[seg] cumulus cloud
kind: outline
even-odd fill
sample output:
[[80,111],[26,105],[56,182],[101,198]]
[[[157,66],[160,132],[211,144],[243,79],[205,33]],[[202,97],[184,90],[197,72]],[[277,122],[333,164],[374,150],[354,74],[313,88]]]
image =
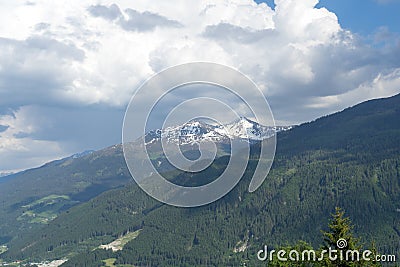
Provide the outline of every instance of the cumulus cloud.
[[29,136],[37,130],[38,124],[36,122],[38,118],[34,116],[34,111],[29,107],[22,107],[11,115],[6,115],[0,116],[0,124],[3,128],[3,131],[0,131],[0,163],[1,161],[0,170],[3,172],[10,172],[40,165],[47,161],[61,156],[65,156],[65,151],[61,148],[57,142],[52,141],[32,139]]
[[146,11],[144,12],[139,12],[133,9],[129,8],[125,9],[125,16],[121,11],[117,4],[113,4],[109,7],[102,5],[89,6],[88,10],[93,16],[97,17],[101,17],[110,21],[114,21],[121,26],[124,30],[131,31],[149,31],[153,30],[157,27],[180,27],[182,26],[178,21],[172,20],[154,13]]
[[119,22],[123,29],[133,31],[148,31],[152,30],[156,27],[178,27],[183,26],[179,22],[165,18],[165,17],[149,12],[145,12],[141,13],[135,10],[131,9],[126,9],[125,11],[128,16],[128,19],[122,20]]
[[23,106],[17,109],[8,111],[7,114],[0,115],[0,172],[11,172],[33,167],[39,166],[46,162],[56,159],[62,158],[87,149],[100,148],[118,143],[120,142],[122,118],[123,118],[123,111],[119,110],[109,110],[98,106],[69,108],[67,107],[50,106],[41,105],[39,106],[32,105],[28,106]]
[[102,5],[94,5],[89,7],[88,10],[93,16],[97,17],[101,17],[107,19],[111,21],[115,20],[121,17],[122,16],[122,12],[121,12],[119,7],[115,4],[113,4],[109,7]]
[[71,65],[78,62],[82,62],[84,58],[84,52],[72,44],[66,44],[53,39],[41,36],[32,36],[23,41],[6,38],[0,38],[0,106],[15,107],[28,104],[39,103],[45,104],[48,101],[60,100],[60,92],[68,88],[73,80],[76,73]]
[[359,103],[371,99],[384,97],[388,97],[396,94],[399,92],[400,84],[400,68],[394,70],[388,74],[380,73],[372,80],[359,85],[358,87],[352,90],[346,92],[342,94],[329,96],[319,97],[309,99],[308,107],[317,109],[324,108],[328,110],[333,107],[338,106],[343,109],[350,106],[354,105],[354,103]]
[[206,27],[203,34],[206,38],[218,40],[222,40],[224,42],[248,43],[253,43],[265,39],[272,38],[276,37],[276,31],[270,29],[260,30],[256,30],[246,29],[241,27],[226,23],[220,23],[216,25],[210,25]]
[[[399,92],[400,48],[397,36],[382,28],[375,36],[375,43],[364,43],[363,39],[342,28],[336,15],[325,8],[317,8],[318,0],[276,0],[274,10],[264,3],[258,4],[251,0],[152,1],[102,0],[95,2],[88,0],[62,2],[46,0],[38,0],[29,5],[16,1],[4,2],[0,10],[0,137],[2,170],[7,156],[28,162],[30,157],[41,154],[40,145],[46,145],[50,148],[48,154],[41,156],[39,161],[77,149],[98,148],[119,141],[120,125],[124,109],[135,89],[145,80],[157,72],[172,65],[194,61],[210,61],[233,66],[254,80],[268,98],[278,124],[292,124],[310,120],[370,98],[385,96]],[[10,168],[17,168],[9,159]],[[46,118],[47,122],[37,119]]]

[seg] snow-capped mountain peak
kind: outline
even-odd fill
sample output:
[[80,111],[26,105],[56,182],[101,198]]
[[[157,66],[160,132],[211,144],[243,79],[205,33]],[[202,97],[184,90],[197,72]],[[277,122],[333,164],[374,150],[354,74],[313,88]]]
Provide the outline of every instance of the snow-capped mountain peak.
[[260,141],[266,138],[270,137],[276,133],[273,131],[273,127],[263,126],[245,117],[242,117],[237,120],[229,124],[219,127],[217,131],[226,133],[230,138],[239,138],[244,139],[255,140]]
[[196,143],[207,140],[217,142],[227,142],[232,139],[239,139],[250,142],[261,141],[272,136],[277,132],[290,129],[292,127],[285,126],[281,127],[271,126],[264,126],[244,117],[242,117],[237,120],[229,124],[216,126],[215,125],[211,125],[202,121],[192,121],[179,126],[169,127],[162,129],[152,130],[146,134],[145,139],[146,144],[150,144],[154,142],[158,141],[162,138],[166,138],[167,142],[176,142],[180,144],[189,144]]

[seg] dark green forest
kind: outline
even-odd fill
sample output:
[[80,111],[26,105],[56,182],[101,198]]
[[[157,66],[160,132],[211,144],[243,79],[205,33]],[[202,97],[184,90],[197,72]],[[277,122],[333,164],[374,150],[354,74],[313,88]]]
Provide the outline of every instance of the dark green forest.
[[[122,188],[109,190],[87,201],[64,210],[53,220],[34,231],[14,236],[7,243],[9,250],[0,256],[8,261],[23,259],[35,260],[69,258],[62,266],[104,266],[112,258],[116,266],[267,266],[256,258],[257,252],[266,244],[273,249],[300,245],[317,248],[324,244],[321,232],[330,233],[332,224],[331,215],[340,206],[351,219],[354,228],[350,232],[362,241],[355,243],[364,249],[373,247],[378,253],[400,255],[400,95],[391,98],[370,101],[278,134],[277,152],[272,169],[261,187],[254,193],[248,193],[248,186],[257,161],[257,144],[252,148],[253,156],[249,163],[244,177],[230,193],[214,203],[196,208],[178,208],[164,205],[150,198],[132,182]],[[168,174],[171,179],[188,182],[209,179],[219,174],[226,164],[227,156],[218,158],[204,173],[193,175],[182,173],[175,175]],[[100,249],[98,245],[107,244],[127,234],[139,230],[138,236],[129,242],[119,251]],[[106,162],[102,164],[113,174],[113,165]],[[119,173],[127,173],[118,166]]]

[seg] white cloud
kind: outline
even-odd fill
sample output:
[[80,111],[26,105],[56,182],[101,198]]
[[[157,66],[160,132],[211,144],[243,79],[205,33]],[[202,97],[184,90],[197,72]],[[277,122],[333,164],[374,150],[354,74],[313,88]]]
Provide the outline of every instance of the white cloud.
[[387,74],[380,73],[371,81],[365,82],[355,89],[342,94],[322,97],[312,98],[307,106],[311,108],[332,108],[338,110],[342,109],[367,100],[376,98],[389,97],[394,95],[398,93],[400,88],[400,68],[394,70]]
[[[253,1],[212,1],[208,0],[192,2],[175,0],[167,3],[140,1],[131,2],[127,1],[100,1],[95,5],[89,1],[71,1],[64,7],[63,3],[56,4],[52,1],[41,0],[34,5],[12,5],[11,10],[15,16],[27,19],[20,23],[20,30],[16,30],[15,36],[8,32],[8,38],[21,38],[21,32],[25,33],[27,50],[21,52],[21,59],[12,54],[7,56],[20,65],[43,66],[53,69],[42,71],[49,74],[49,80],[61,77],[65,80],[52,86],[45,85],[38,89],[51,91],[50,96],[56,94],[60,99],[85,104],[103,103],[109,105],[122,107],[126,104],[135,88],[150,75],[168,66],[191,61],[212,61],[235,66],[251,77],[270,95],[284,94],[296,87],[300,94],[314,94],[318,89],[315,83],[328,72],[335,72],[339,76],[354,71],[359,71],[361,66],[356,66],[352,69],[338,61],[333,65],[320,66],[317,62],[326,62],[333,57],[338,58],[344,55],[352,57],[359,56],[353,51],[357,44],[350,33],[342,30],[335,14],[325,9],[316,9],[317,0],[298,1],[292,0],[284,0],[276,1],[275,12],[265,4],[256,5]],[[42,38],[44,50],[33,50],[29,43],[32,37]],[[67,58],[73,49],[81,51],[80,58]],[[45,80],[42,76],[29,73],[25,76],[39,76],[41,81]],[[6,37],[7,29],[3,27],[2,31]],[[24,78],[24,73],[14,75]],[[333,82],[327,89],[337,85]],[[31,87],[36,85],[28,80]],[[55,53],[59,50],[64,51],[60,54]],[[53,12],[44,12],[50,8]],[[7,73],[8,67],[2,69]],[[26,14],[29,9],[32,15]],[[52,53],[58,57],[51,57]]]
[[31,107],[22,107],[11,115],[6,115],[0,116],[0,125],[7,127],[4,132],[0,132],[0,170],[3,172],[10,172],[40,165],[57,157],[66,156],[66,152],[62,148],[58,142],[45,140],[37,140],[30,137],[30,135],[35,133],[40,125],[40,118],[36,117],[35,109]]
[[88,8],[89,13],[96,17],[100,17],[114,22],[125,30],[130,31],[137,31],[142,32],[151,31],[158,27],[181,27],[182,25],[178,22],[148,11],[143,12],[139,12],[133,9],[128,8],[122,13],[117,4],[113,4],[108,7],[103,5],[93,5]]
[[[400,58],[398,46],[385,43],[384,47],[371,47],[363,43],[350,32],[342,29],[335,14],[323,8],[316,8],[317,0],[275,0],[276,6],[273,10],[265,4],[257,4],[251,0],[182,0],[160,1],[136,0],[62,1],[38,0],[28,6],[24,1],[1,1],[0,6],[0,117],[9,107],[17,111],[15,117],[3,115],[0,120],[13,126],[0,133],[0,145],[10,153],[12,146],[26,151],[27,155],[40,154],[39,148],[43,141],[51,148],[48,154],[59,155],[66,151],[61,144],[62,138],[43,136],[39,139],[31,137],[46,131],[61,134],[45,124],[36,124],[34,115],[28,116],[23,106],[60,106],[68,110],[85,109],[91,119],[95,117],[94,112],[104,113],[90,107],[100,107],[121,113],[136,88],[151,75],[169,66],[192,61],[212,61],[236,67],[255,81],[268,97],[278,123],[296,123],[312,119],[369,98],[389,95],[398,92],[398,73]],[[58,110],[54,113],[40,114],[53,120],[66,112]],[[78,125],[83,125],[88,119],[83,120],[76,111],[73,115]],[[35,129],[30,132],[19,123],[23,119]],[[76,136],[75,147],[83,147],[84,143]],[[24,132],[25,138],[15,138],[16,131]],[[99,119],[104,124],[110,123],[118,115],[114,115],[109,120]],[[4,149],[0,156],[6,158]]]

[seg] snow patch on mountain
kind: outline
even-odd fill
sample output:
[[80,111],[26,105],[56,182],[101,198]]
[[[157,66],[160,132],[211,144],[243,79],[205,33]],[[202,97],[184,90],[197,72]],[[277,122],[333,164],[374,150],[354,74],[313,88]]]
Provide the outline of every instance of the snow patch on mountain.
[[3,177],[4,177],[14,174],[14,172],[0,172],[0,178]]
[[79,158],[84,157],[91,154],[95,152],[94,150],[88,150],[78,153],[75,154],[70,157],[74,159],[75,159]]
[[222,142],[229,142],[233,139],[238,139],[250,142],[261,141],[272,136],[278,132],[288,130],[292,128],[291,126],[264,126],[245,117],[241,117],[241,118],[231,123],[224,125],[213,125],[200,121],[192,121],[182,125],[170,127],[163,129],[152,130],[145,135],[145,141],[146,145],[159,141],[163,138],[168,142],[173,142],[181,144],[189,144],[198,143],[203,141]]

